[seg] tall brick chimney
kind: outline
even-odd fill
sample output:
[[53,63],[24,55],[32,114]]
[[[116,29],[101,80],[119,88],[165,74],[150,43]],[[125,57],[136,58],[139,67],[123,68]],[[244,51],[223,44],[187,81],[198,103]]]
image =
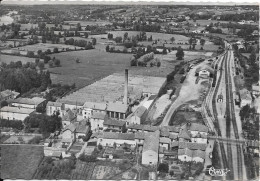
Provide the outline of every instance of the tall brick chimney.
[[124,90],[124,98],[123,102],[124,104],[128,104],[128,69],[125,69],[125,75]]

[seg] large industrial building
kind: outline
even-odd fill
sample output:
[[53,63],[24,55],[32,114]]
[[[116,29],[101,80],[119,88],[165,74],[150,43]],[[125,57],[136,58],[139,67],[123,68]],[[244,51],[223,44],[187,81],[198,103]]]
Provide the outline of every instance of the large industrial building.
[[130,109],[129,105],[135,101],[139,100],[143,97],[153,95],[157,95],[159,91],[167,79],[160,77],[155,77],[139,75],[134,75],[128,74],[127,68],[124,73],[116,73],[106,77],[92,84],[78,90],[56,101],[64,105],[64,110],[69,109],[77,109],[82,118],[90,118],[93,112],[105,112],[110,118],[121,119],[125,119],[129,113]]

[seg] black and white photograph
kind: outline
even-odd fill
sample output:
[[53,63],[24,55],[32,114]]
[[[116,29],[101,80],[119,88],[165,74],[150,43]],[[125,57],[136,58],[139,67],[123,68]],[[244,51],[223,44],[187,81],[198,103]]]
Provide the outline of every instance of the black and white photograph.
[[126,1],[57,0],[1,0],[0,5],[0,178],[6,180],[198,180],[232,180],[236,181],[259,180],[259,125],[260,103],[259,66],[259,2],[213,1]]

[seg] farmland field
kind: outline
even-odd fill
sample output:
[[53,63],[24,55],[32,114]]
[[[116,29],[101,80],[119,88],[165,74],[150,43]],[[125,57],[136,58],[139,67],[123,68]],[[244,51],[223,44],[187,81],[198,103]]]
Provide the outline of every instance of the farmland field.
[[71,178],[73,180],[87,180],[91,179],[92,174],[95,167],[95,163],[93,162],[83,162],[79,160],[78,160],[76,164],[76,168],[72,171]]
[[[3,143],[11,143],[15,142],[22,143],[20,142],[24,141],[24,143],[29,143],[27,142],[36,136],[13,136],[15,135],[12,136]],[[21,140],[18,139],[21,138]]]
[[1,171],[1,178],[6,179],[23,179],[27,180],[32,179],[33,175],[37,168],[39,163],[41,160],[43,156],[43,147],[41,146],[25,145],[1,145],[1,151],[2,161],[1,166],[2,164]]
[[24,64],[28,62],[35,62],[35,58],[31,58],[18,56],[7,55],[1,54],[0,57],[0,63],[4,62],[8,64],[11,62],[15,62],[19,61],[23,62],[21,63]]
[[[116,72],[122,72],[125,68],[130,67],[130,60],[131,54],[122,54],[118,53],[114,54],[99,50],[93,49],[95,50],[87,50],[68,52],[64,52],[50,55],[51,57],[56,56],[54,57],[60,59],[61,63],[61,67],[50,68],[52,82],[56,83],[67,84],[71,84],[75,83],[78,88],[88,85],[104,77]],[[75,62],[76,58],[79,58],[80,64]]]
[[113,24],[111,22],[105,21],[64,21],[64,23],[67,23],[72,25],[76,25],[78,22],[79,24],[80,22],[81,26],[85,26],[90,25],[90,26],[95,25],[104,26],[109,24]]
[[120,172],[120,169],[118,167],[106,166],[99,165],[97,166],[96,166],[93,172],[92,178],[90,179],[99,179],[97,180],[107,179],[112,176]]

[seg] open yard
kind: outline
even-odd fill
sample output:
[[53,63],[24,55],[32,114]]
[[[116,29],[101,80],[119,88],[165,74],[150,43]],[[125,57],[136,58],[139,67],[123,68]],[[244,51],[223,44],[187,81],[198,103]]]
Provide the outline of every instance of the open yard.
[[203,124],[203,120],[200,113],[198,112],[181,111],[177,111],[175,115],[174,116],[170,121],[169,125],[180,126],[185,124],[190,121],[190,122],[199,123]]
[[[68,52],[64,52],[56,54],[52,54],[51,57],[56,56],[54,57],[60,59],[61,63],[61,67],[50,68],[52,82],[56,83],[67,84],[71,84],[75,83],[78,88],[88,85],[104,77],[116,72],[122,72],[125,68],[130,67],[130,60],[131,54],[122,54],[118,53],[114,54],[94,49],[95,50],[87,50]],[[75,63],[77,58],[79,57],[80,63]]]
[[27,142],[36,136],[16,136],[14,135],[12,136],[3,143],[20,143],[18,144],[25,143],[29,143]]
[[33,175],[37,168],[43,156],[43,146],[23,145],[1,145],[1,178],[6,179],[23,179],[27,180],[32,179]]
[[24,64],[28,62],[35,62],[35,58],[31,58],[18,56],[7,55],[1,54],[0,57],[0,64],[3,62],[9,64],[10,62],[14,62],[21,61],[23,65]]

